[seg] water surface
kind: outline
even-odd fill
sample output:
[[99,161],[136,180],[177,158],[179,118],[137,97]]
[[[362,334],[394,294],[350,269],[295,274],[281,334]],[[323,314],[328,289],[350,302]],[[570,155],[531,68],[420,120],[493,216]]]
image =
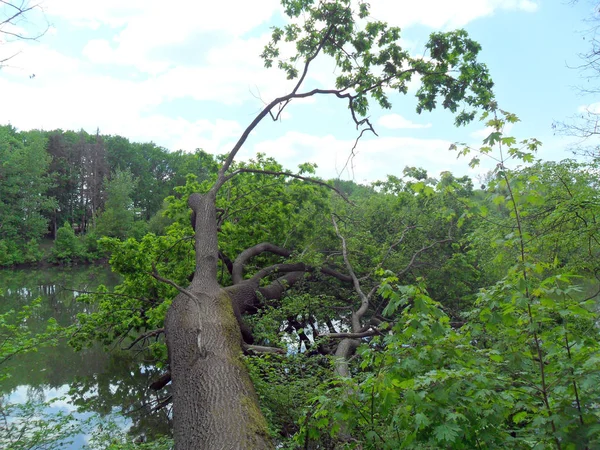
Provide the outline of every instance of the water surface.
[[[15,356],[5,363],[9,365],[11,377],[1,382],[0,393],[3,403],[43,402],[58,398],[44,413],[73,412],[80,421],[94,417],[114,417],[117,422],[128,428],[131,436],[163,434],[168,432],[168,415],[166,409],[149,415],[159,396],[146,388],[159,374],[152,365],[144,363],[143,356],[129,351],[124,351],[117,346],[109,350],[97,346],[76,352],[63,341],[55,346],[42,347],[39,351]],[[0,313],[13,309],[17,310],[41,297],[42,305],[28,321],[27,326],[34,331],[43,331],[48,318],[54,318],[60,325],[67,326],[74,322],[78,313],[89,311],[93,307],[77,301],[77,297],[82,293],[95,291],[101,284],[111,288],[119,282],[119,277],[103,266],[85,266],[81,267],[56,267],[44,269],[0,270],[0,289],[4,292],[0,299]],[[74,441],[70,446],[63,448],[80,449],[89,437],[85,434],[80,433],[73,437]]]

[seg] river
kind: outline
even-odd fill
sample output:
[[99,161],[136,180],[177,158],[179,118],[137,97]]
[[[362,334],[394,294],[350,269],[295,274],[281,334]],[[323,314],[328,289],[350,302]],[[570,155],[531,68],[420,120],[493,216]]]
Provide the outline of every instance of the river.
[[[43,414],[49,415],[73,413],[76,423],[111,418],[132,437],[149,436],[167,433],[169,419],[166,408],[150,415],[153,404],[157,401],[156,395],[146,388],[157,376],[156,369],[143,363],[143,355],[136,355],[117,348],[109,350],[95,347],[76,352],[64,341],[55,346],[41,347],[39,351],[15,356],[8,361],[11,377],[0,382],[0,405],[55,401],[51,405],[43,407]],[[41,269],[0,270],[0,290],[4,291],[0,299],[0,314],[12,309],[18,310],[40,296],[43,304],[28,321],[28,327],[35,332],[43,330],[48,319],[52,317],[61,325],[71,325],[78,314],[90,306],[76,301],[81,292],[93,291],[101,284],[111,288],[119,282],[118,276],[110,272],[109,268],[101,266],[82,266]],[[60,448],[81,449],[90,437],[89,425],[87,431],[80,430],[68,439],[71,443]],[[0,422],[0,434],[4,428]]]

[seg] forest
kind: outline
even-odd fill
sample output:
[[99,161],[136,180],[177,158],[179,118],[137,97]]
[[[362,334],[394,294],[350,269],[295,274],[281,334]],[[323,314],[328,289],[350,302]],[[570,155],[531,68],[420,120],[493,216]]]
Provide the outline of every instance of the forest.
[[[493,75],[480,59],[481,46],[463,30],[433,33],[427,41],[427,58],[413,56],[401,47],[401,30],[369,16],[368,4],[339,1],[281,0],[291,24],[274,28],[261,56],[266,68],[279,69],[294,85],[288,93],[265,104],[226,154],[170,151],[155,144],[132,142],[126,137],[81,131],[20,131],[10,125],[0,126],[0,264],[6,271],[27,266],[109,265],[120,281],[113,288],[101,285],[76,297],[81,308],[67,326],[51,318],[35,331],[28,326],[42,307],[40,301],[0,313],[0,382],[10,383],[12,360],[63,341],[79,352],[100,345],[107,352],[122,348],[153,378],[121,413],[133,423],[129,430],[104,407],[85,423],[71,415],[42,415],[44,404],[0,402],[0,447],[13,449],[62,447],[74,433],[89,433],[88,448],[115,449],[600,449],[600,187],[597,151],[557,162],[540,160],[538,138],[510,135],[519,115],[502,109],[494,95]],[[278,120],[290,103],[310,97],[331,97],[356,128],[356,146],[367,133],[376,133],[368,108],[392,108],[392,92],[410,96],[408,84],[417,81],[415,100],[418,113],[444,109],[453,114],[456,126],[478,121],[489,131],[478,145],[455,143],[449,148],[468,167],[493,167],[479,179],[410,166],[373,183],[318,178],[316,164],[307,162],[290,171],[282,162],[259,152],[246,161],[237,156],[261,121]],[[321,54],[334,59],[339,70],[335,87],[307,88],[306,77]],[[145,420],[166,412],[168,430],[146,428],[142,440],[136,434]],[[296,49],[291,59],[282,57],[284,45]],[[82,395],[77,405],[94,402]]]
[[141,238],[148,231],[160,231],[168,221],[163,220],[163,200],[174,193],[174,188],[185,184],[187,174],[194,174],[202,181],[217,163],[212,157],[199,150],[194,153],[171,152],[152,143],[133,143],[120,136],[89,135],[84,131],[79,132],[56,130],[47,132],[38,130],[19,132],[9,124],[0,127],[0,158],[2,162],[0,192],[0,213],[3,221],[0,230],[0,266],[14,266],[39,262],[56,263],[76,263],[100,259],[96,241],[102,236],[124,239],[131,237]]

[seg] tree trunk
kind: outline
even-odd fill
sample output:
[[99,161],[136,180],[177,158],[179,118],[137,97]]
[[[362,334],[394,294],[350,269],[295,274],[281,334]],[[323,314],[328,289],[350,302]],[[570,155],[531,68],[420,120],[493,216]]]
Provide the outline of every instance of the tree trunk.
[[196,272],[187,292],[181,292],[172,302],[165,320],[165,331],[172,377],[174,438],[176,449],[245,450],[272,449],[273,445],[268,435],[266,422],[259,408],[257,397],[242,356],[240,327],[234,313],[229,295],[217,283],[217,263],[218,257],[216,211],[214,194],[210,193],[202,196],[194,193],[190,198],[190,204],[196,216]]

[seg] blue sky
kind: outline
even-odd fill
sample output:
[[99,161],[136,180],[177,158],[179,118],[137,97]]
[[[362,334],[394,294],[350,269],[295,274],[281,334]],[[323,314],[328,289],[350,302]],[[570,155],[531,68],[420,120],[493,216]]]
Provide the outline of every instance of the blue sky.
[[[198,147],[210,153],[225,153],[265,102],[284,92],[289,85],[277,69],[264,69],[259,55],[268,38],[269,26],[283,20],[278,0],[223,0],[219,2],[139,0],[44,0],[42,4],[50,29],[38,42],[4,42],[0,47],[0,57],[20,51],[0,72],[0,124],[10,123],[19,129],[72,129],[122,135],[137,141],[151,141],[170,149],[191,151]],[[517,114],[523,121],[509,131],[519,138],[538,137],[544,144],[539,156],[544,159],[560,159],[571,156],[567,149],[574,139],[552,135],[552,120],[564,120],[596,101],[593,97],[583,97],[574,87],[585,83],[579,71],[568,67],[580,65],[577,55],[588,49],[584,34],[593,3],[583,0],[574,5],[558,0],[431,0],[412,1],[371,0],[373,16],[403,28],[403,42],[412,53],[421,55],[429,32],[464,27],[483,47],[480,59],[490,67],[499,106]],[[339,176],[359,182],[380,179],[389,174],[399,175],[405,166],[422,166],[434,175],[444,170],[475,176],[484,169],[469,170],[466,159],[457,160],[447,147],[454,141],[477,143],[486,134],[479,123],[455,129],[451,115],[442,111],[417,115],[411,95],[395,98],[391,112],[373,108],[370,113],[380,137],[371,136],[361,142],[351,168],[343,169],[356,135],[345,105],[330,99],[313,99],[291,104],[281,122],[263,122],[250,138],[239,158],[248,158],[260,150],[292,169],[302,162],[317,162],[322,177]],[[316,61],[309,83],[326,86],[333,78],[336,67],[324,58]],[[43,19],[38,14],[16,25],[26,29],[43,27]]]

